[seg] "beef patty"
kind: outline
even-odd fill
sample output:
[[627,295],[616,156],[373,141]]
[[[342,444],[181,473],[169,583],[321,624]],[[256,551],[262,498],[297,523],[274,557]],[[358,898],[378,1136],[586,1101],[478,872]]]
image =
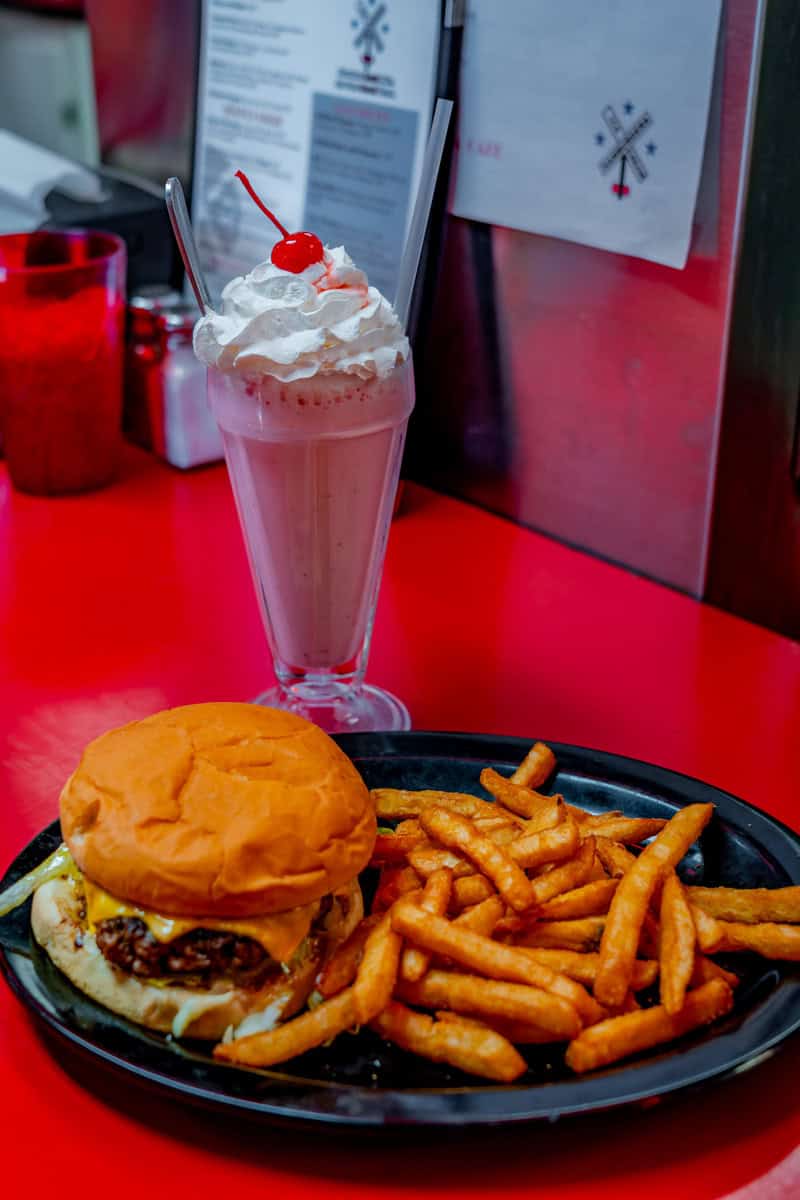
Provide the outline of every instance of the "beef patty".
[[280,965],[267,954],[261,945],[251,938],[212,930],[197,929],[169,942],[158,941],[140,918],[133,917],[116,917],[99,922],[96,931],[96,943],[106,959],[121,969],[143,978],[158,978],[186,975],[200,976],[204,981],[213,976],[229,976],[237,985],[259,987],[271,973],[280,973]]

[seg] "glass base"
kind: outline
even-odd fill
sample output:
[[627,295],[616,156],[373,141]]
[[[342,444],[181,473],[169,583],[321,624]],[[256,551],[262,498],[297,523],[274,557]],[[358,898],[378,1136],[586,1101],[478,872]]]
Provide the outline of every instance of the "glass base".
[[391,693],[373,685],[364,684],[352,686],[327,684],[322,695],[314,695],[314,688],[306,683],[291,687],[275,686],[256,697],[254,703],[288,710],[314,723],[328,733],[405,731],[411,729],[411,719],[407,707]]

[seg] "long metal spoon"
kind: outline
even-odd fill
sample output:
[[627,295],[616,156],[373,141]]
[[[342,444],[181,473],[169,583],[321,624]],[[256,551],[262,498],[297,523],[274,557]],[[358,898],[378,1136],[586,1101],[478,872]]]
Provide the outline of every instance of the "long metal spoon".
[[170,177],[165,183],[165,200],[174,235],[190,282],[202,315],[212,308],[210,293],[203,275],[182,185],[177,177]]

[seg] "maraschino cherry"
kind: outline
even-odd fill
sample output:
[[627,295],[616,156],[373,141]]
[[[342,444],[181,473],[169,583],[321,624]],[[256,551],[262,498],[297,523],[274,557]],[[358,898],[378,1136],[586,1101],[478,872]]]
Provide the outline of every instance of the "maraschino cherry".
[[282,239],[273,246],[271,253],[271,262],[277,267],[291,273],[299,274],[315,263],[322,262],[324,255],[324,248],[320,239],[314,234],[302,231],[290,234],[261,200],[255,191],[245,173],[239,169],[235,174],[256,204],[280,231]]

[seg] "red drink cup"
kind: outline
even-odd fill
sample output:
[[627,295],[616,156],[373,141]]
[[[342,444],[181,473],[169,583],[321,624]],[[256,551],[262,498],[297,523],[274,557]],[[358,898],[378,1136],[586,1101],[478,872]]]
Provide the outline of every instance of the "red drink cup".
[[0,236],[0,431],[11,480],[22,491],[47,495],[87,490],[108,484],[116,473],[122,441],[121,425],[126,253],[123,241],[115,235],[91,231],[41,232]]

